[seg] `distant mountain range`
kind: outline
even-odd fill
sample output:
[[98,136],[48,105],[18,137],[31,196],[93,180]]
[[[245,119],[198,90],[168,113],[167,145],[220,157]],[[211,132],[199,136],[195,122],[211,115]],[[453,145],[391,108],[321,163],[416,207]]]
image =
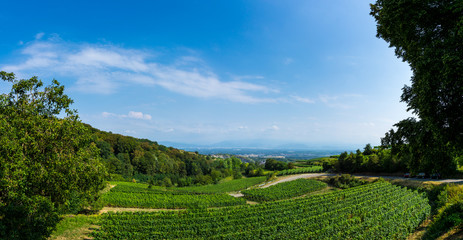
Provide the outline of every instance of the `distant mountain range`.
[[205,149],[238,149],[236,148],[248,149],[287,150],[328,150],[349,151],[353,151],[361,147],[356,145],[350,144],[338,144],[316,143],[312,143],[308,144],[295,142],[282,142],[270,140],[261,140],[257,139],[255,140],[248,140],[240,141],[236,140],[224,141],[216,143],[208,144],[196,144],[175,142],[165,141],[160,141],[159,143],[164,145],[186,150]]

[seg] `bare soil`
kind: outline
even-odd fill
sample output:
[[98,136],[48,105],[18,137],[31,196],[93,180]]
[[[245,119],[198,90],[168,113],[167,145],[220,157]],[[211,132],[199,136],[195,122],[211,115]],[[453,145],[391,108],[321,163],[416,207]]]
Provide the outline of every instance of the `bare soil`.
[[136,211],[150,212],[169,211],[177,211],[186,210],[184,209],[161,209],[143,208],[130,208],[112,207],[105,207],[101,210],[100,210],[99,214],[101,214],[109,212],[138,212]]

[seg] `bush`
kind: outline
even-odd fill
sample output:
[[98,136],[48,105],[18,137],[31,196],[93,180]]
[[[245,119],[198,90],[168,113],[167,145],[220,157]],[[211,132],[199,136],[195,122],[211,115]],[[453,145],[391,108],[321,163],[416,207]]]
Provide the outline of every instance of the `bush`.
[[328,183],[331,185],[336,186],[334,187],[345,189],[358,186],[363,185],[367,183],[365,180],[358,179],[348,174],[344,174],[340,175],[329,178]]
[[463,201],[460,201],[453,204],[443,207],[435,217],[432,223],[429,227],[423,239],[435,239],[445,232],[449,230],[455,226],[463,226]]
[[31,198],[25,196],[21,196],[16,199],[15,203],[11,203],[1,208],[0,209],[0,214],[3,218],[0,222],[0,239],[46,239],[51,233],[60,219],[58,213],[50,199],[42,196],[34,196]]
[[453,204],[463,200],[463,187],[458,185],[453,184],[444,185],[444,186],[442,190],[437,197],[437,207],[444,207],[444,206]]

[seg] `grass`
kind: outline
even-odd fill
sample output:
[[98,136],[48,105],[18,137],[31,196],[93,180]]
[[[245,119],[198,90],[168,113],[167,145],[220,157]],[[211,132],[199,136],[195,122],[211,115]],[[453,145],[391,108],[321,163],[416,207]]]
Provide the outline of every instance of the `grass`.
[[97,215],[68,215],[63,217],[63,218],[58,224],[55,230],[50,237],[49,240],[66,240],[89,239],[89,233],[93,231],[97,226],[95,225],[97,221]]

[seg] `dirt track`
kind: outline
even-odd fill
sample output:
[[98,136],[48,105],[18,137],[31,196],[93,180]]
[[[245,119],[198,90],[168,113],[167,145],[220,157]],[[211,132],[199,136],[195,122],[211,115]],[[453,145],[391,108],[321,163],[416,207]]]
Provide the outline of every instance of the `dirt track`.
[[334,176],[337,174],[319,173],[308,173],[304,174],[301,174],[291,175],[280,177],[279,177],[275,180],[268,183],[261,187],[264,188],[278,184],[278,183],[290,181],[302,178],[307,178],[325,176]]
[[[295,180],[301,178],[321,177],[322,176],[334,176],[338,174],[320,173],[309,173],[307,174],[301,174],[279,177],[275,180],[264,185],[262,188],[265,188],[279,183],[284,182]],[[446,183],[450,183],[463,184],[463,179],[431,179],[427,178],[423,179],[415,178],[406,178],[394,176],[381,176],[363,175],[359,175],[353,174],[353,176],[362,177],[378,177],[390,179],[394,179],[411,180],[427,182]]]

